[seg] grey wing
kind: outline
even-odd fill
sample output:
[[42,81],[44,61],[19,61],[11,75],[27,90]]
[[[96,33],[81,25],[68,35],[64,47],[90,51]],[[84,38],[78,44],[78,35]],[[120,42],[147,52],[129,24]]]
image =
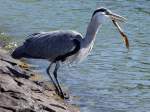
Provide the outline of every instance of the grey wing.
[[36,58],[47,59],[52,60],[61,55],[65,55],[67,53],[72,51],[76,47],[74,41],[72,40],[76,39],[80,41],[81,41],[82,37],[81,35],[71,32],[66,32],[60,31],[62,32],[52,32],[42,33],[38,33],[31,35],[31,38],[27,39],[25,43],[24,44],[26,57]]

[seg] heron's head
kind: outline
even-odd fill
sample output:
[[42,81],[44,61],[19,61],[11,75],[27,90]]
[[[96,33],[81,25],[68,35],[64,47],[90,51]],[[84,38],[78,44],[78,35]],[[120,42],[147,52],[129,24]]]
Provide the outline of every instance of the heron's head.
[[129,44],[127,36],[126,36],[120,27],[117,22],[119,21],[120,22],[124,22],[126,19],[123,17],[119,15],[112,12],[108,9],[102,7],[97,9],[96,9],[93,14],[92,17],[92,21],[94,18],[94,22],[95,21],[99,24],[103,24],[107,18],[110,18],[115,26],[116,26],[122,36],[127,48],[129,48]]
[[127,20],[125,18],[117,14],[113,13],[108,9],[103,7],[96,9],[93,14],[92,17],[92,19],[95,19],[98,23],[103,24],[107,18],[109,18],[113,20],[120,21],[122,21]]

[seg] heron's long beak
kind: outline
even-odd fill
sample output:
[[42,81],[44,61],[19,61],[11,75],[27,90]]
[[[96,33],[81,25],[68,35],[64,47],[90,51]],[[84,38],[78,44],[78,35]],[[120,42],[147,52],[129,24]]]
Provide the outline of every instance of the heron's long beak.
[[121,28],[117,22],[118,21],[123,22],[127,19],[117,14],[109,12],[107,15],[111,18],[113,23],[117,28],[119,32],[122,36],[124,42],[127,48],[129,49],[129,43],[128,39],[126,35]]
[[107,15],[113,20],[120,21],[121,22],[125,22],[127,19],[122,16],[119,15],[111,12],[110,11]]

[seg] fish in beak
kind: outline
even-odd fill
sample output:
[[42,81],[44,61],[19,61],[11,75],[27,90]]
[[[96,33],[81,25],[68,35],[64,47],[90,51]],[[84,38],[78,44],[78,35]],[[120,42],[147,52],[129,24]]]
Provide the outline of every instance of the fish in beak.
[[121,28],[115,20],[112,20],[113,24],[115,25],[122,36],[124,42],[126,46],[126,48],[130,49],[129,48],[129,43],[128,38]]
[[128,38],[119,25],[118,22],[125,22],[126,18],[123,17],[117,14],[110,12],[107,13],[107,14],[111,19],[113,23],[117,28],[122,37],[123,40],[126,46],[126,48],[130,49],[129,48],[129,43]]

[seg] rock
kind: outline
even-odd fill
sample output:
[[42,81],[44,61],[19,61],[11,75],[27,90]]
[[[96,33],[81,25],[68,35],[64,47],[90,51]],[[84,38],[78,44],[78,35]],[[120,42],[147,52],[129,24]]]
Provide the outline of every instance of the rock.
[[36,74],[30,70],[26,70],[21,68],[18,63],[22,63],[20,62],[15,60],[10,57],[6,52],[2,52],[2,50],[0,50],[0,112],[79,112],[79,109],[64,102],[55,92],[53,87],[48,85],[46,82],[42,81],[34,81],[30,78],[32,74]]

